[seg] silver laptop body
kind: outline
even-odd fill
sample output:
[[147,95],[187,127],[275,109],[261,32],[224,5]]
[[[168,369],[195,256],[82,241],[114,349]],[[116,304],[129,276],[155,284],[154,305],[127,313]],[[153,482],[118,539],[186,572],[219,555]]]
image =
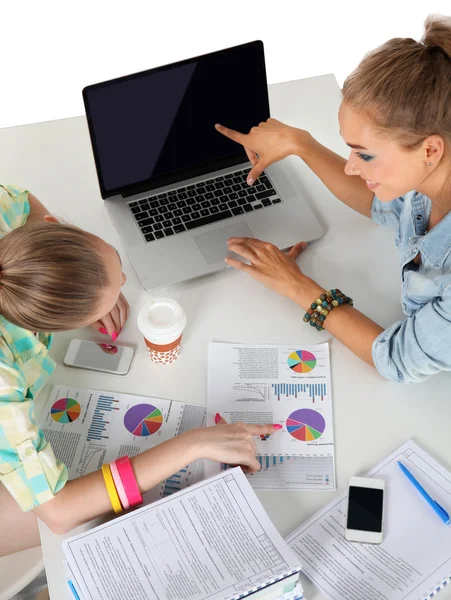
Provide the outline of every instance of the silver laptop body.
[[224,269],[224,258],[228,255],[227,240],[231,237],[253,237],[271,242],[283,250],[302,240],[310,241],[323,235],[324,231],[306,202],[285,175],[283,162],[271,165],[253,186],[247,186],[246,179],[250,166],[241,147],[222,136],[213,128],[216,122],[244,132],[269,116],[263,44],[258,41],[138,74],[86,87],[83,93],[99,183],[106,207],[144,288],[152,290]]

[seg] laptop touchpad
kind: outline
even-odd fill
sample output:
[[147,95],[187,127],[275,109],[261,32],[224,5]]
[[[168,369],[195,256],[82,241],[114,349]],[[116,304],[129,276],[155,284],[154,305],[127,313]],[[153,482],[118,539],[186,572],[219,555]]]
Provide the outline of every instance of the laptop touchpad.
[[234,224],[207,232],[194,237],[194,239],[207,263],[212,264],[221,261],[228,256],[232,257],[237,256],[233,253],[228,251],[227,240],[232,237],[254,237],[246,222],[239,222]]

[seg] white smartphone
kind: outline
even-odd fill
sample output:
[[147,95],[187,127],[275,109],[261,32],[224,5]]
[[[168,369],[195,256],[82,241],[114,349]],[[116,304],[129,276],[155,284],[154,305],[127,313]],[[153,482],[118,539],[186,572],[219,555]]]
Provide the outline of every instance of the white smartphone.
[[378,544],[382,542],[383,536],[384,499],[385,485],[384,481],[378,479],[358,477],[352,477],[349,481],[349,491],[347,521],[345,533],[345,538],[349,541]]
[[134,348],[127,346],[120,346],[115,344],[103,343],[98,343],[77,339],[73,339],[70,343],[64,359],[64,364],[71,367],[75,367],[121,375],[127,375],[134,353]]

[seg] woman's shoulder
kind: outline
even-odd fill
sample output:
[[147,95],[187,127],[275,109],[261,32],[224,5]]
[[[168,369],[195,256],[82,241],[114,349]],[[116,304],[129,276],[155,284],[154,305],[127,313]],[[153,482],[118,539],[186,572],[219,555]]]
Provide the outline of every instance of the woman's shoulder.
[[19,227],[24,225],[30,212],[30,207],[28,199],[28,191],[13,185],[0,185],[0,237],[1,237]]
[[17,361],[16,358],[16,354],[14,344],[14,342],[8,329],[9,322],[0,314],[0,371],[4,368],[14,367]]

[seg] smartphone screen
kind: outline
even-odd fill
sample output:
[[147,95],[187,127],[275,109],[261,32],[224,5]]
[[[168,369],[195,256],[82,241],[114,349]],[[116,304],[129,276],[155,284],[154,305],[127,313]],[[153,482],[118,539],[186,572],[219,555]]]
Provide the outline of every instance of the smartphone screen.
[[382,533],[383,499],[384,490],[380,489],[350,486],[349,491],[349,498],[347,524],[347,529]]
[[111,348],[107,348],[108,344],[98,344],[91,342],[82,341],[74,359],[75,366],[91,369],[95,368],[105,370],[117,371],[118,369],[124,348],[120,346],[111,345]]

